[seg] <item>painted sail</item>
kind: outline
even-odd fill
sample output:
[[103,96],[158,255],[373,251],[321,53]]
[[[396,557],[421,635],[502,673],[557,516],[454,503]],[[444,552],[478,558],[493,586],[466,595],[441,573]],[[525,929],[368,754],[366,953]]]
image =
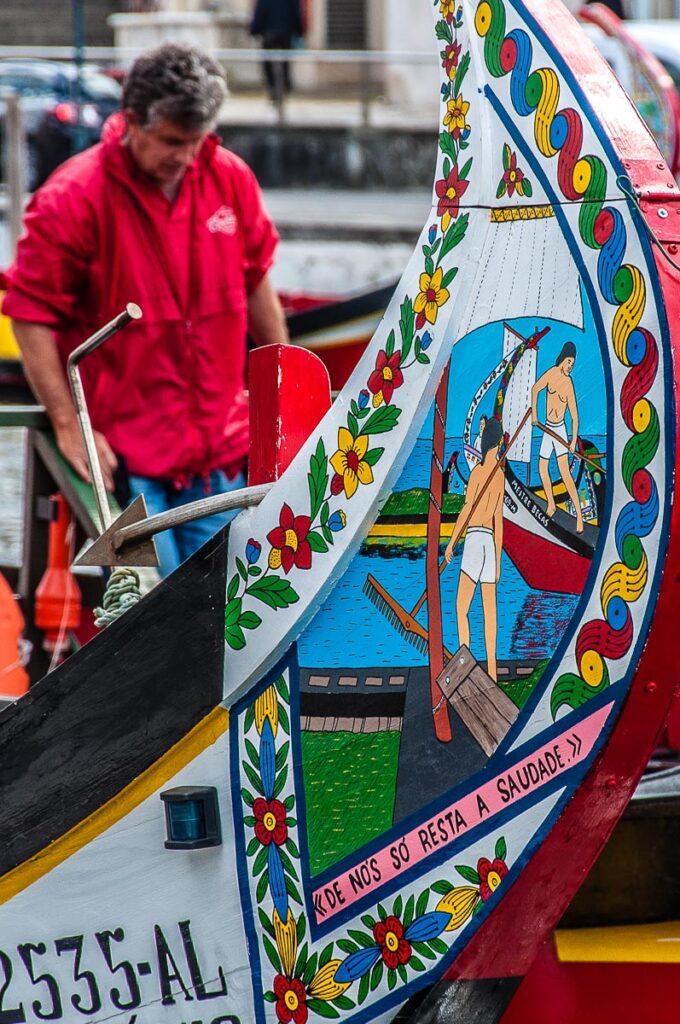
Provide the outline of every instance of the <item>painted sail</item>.
[[[387,1022],[418,992],[444,976],[506,977],[525,972],[546,932],[585,875],[623,808],[672,697],[677,657],[666,642],[676,618],[680,530],[670,528],[680,478],[675,447],[673,346],[678,346],[677,277],[648,242],[647,222],[677,244],[680,195],[645,129],[604,63],[557,0],[442,0],[434,5],[433,51],[441,65],[440,126],[432,210],[384,319],[338,399],[258,508],[248,511],[160,588],[0,717],[0,1008],[8,1019],[34,1024],[45,1019],[132,1024],[298,1024]],[[536,356],[536,377],[550,373],[551,401],[576,406],[606,498],[595,541],[564,508],[550,514],[523,489],[500,488],[502,464],[493,448],[470,475],[475,498],[442,494],[442,536],[430,537],[429,561],[442,563],[438,580],[425,570],[432,453],[442,463],[442,428],[459,442],[475,394],[503,360],[505,324],[523,336],[545,332]],[[620,190],[627,173],[645,197],[642,213]],[[554,362],[567,340],[577,352],[564,372]],[[443,668],[432,680],[427,649],[432,643]],[[569,573],[576,584],[560,594],[549,584]]]
[[[505,431],[511,436],[515,435],[527,411],[531,406],[531,390],[536,380],[537,354],[536,349],[528,349],[517,366],[506,391],[503,414],[503,423]],[[512,455],[513,461],[529,463],[531,458],[532,434],[532,424],[528,422],[522,426],[513,446]],[[505,324],[503,340],[504,357],[509,357],[522,340],[521,335]]]

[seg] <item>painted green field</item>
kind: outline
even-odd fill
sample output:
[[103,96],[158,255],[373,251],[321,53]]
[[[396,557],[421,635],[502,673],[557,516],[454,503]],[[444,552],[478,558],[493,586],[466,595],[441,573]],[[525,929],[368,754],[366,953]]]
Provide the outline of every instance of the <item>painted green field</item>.
[[338,733],[302,733],[302,744],[311,874],[316,874],[356,850],[392,825],[400,739],[399,732],[364,734]]

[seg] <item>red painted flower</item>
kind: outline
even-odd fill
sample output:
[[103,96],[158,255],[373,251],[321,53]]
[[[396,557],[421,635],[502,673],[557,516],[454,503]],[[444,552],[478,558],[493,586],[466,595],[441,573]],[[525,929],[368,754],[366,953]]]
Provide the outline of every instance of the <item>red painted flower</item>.
[[446,179],[442,179],[436,182],[435,189],[439,200],[437,214],[442,220],[442,230],[446,232],[452,219],[456,218],[459,212],[460,200],[470,184],[467,180],[459,178],[457,166],[454,166]]
[[286,812],[282,803],[276,799],[269,801],[259,798],[254,801],[253,808],[253,813],[256,819],[254,830],[257,838],[265,846],[269,846],[272,842],[277,846],[282,846],[288,838],[288,829],[286,823]]
[[492,862],[485,858],[481,858],[478,862],[477,871],[480,878],[480,894],[483,901],[488,900],[501,883],[502,879],[508,874],[508,868],[505,862],[499,858],[494,859]]
[[270,568],[275,569],[282,567],[287,575],[294,565],[299,569],[310,569],[312,561],[312,550],[307,538],[311,523],[309,516],[294,516],[293,511],[288,504],[284,504],[280,514],[279,526],[275,528],[267,535],[267,539],[272,546],[268,562]]
[[450,80],[454,80],[459,61],[462,46],[454,41],[446,46],[443,52],[442,66]]
[[510,158],[510,166],[504,172],[503,179],[506,183],[508,194],[511,197],[516,189],[521,196],[523,189],[521,184],[524,178],[524,172],[517,167],[517,157],[514,151]]
[[278,1019],[283,1024],[290,1024],[291,1020],[295,1024],[306,1024],[309,1013],[306,1001],[307,997],[304,986],[299,979],[288,979],[281,975],[277,975],[274,984],[274,993],[276,997],[276,1003],[275,1007]]
[[404,937],[404,928],[399,919],[393,916],[389,916],[383,921],[377,922],[372,930],[376,942],[380,947],[383,960],[387,967],[395,970],[399,964],[406,964],[412,955],[412,946]]
[[373,407],[379,406],[384,399],[386,405],[390,403],[394,390],[400,387],[403,383],[404,378],[399,366],[401,351],[396,351],[388,358],[385,351],[381,350],[378,354],[375,370],[371,374],[368,380],[368,388],[373,395]]

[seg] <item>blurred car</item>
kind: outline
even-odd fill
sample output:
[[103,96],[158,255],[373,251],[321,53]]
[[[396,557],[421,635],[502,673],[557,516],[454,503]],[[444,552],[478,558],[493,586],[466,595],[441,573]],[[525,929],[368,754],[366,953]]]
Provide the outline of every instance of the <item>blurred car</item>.
[[24,127],[27,141],[27,164],[26,185],[31,190],[41,184],[57,166],[74,153],[98,141],[104,121],[112,113],[119,108],[122,90],[118,83],[95,66],[86,63],[81,69],[79,89],[77,69],[74,64],[34,59],[2,59],[0,63],[0,134],[4,134],[3,129],[4,114],[2,100],[3,93],[14,92],[20,96]]

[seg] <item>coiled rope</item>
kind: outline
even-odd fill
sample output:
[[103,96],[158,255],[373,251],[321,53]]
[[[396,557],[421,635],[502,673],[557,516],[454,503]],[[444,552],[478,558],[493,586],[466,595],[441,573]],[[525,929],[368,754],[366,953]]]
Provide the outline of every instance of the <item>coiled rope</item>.
[[95,625],[99,628],[104,628],[116,620],[142,599],[139,575],[135,570],[127,567],[117,567],[111,573],[105,590],[102,607],[94,609],[94,617]]

